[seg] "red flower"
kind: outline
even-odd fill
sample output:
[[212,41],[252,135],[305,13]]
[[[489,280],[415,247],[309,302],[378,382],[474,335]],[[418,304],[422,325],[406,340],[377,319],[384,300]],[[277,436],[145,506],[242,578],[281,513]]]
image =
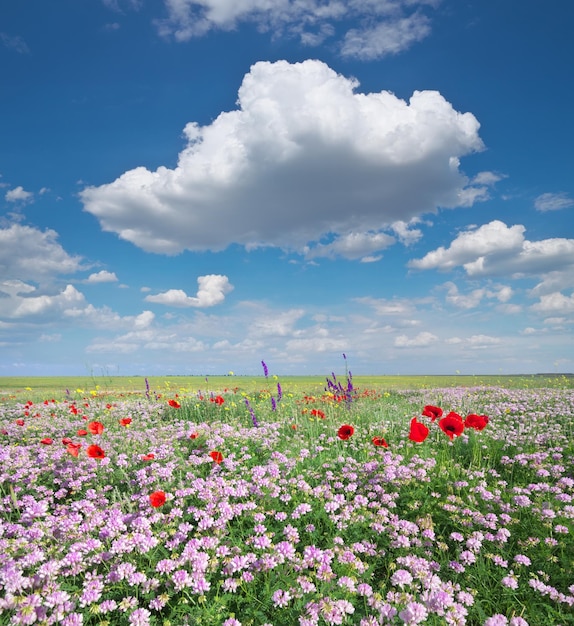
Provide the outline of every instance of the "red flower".
[[67,446],[67,450],[72,456],[77,457],[78,457],[79,451],[81,447],[81,444],[79,444],[69,443]]
[[448,437],[452,440],[454,436],[459,436],[464,430],[464,424],[462,420],[461,416],[451,411],[447,416],[441,419],[438,423],[439,426]]
[[80,429],[77,431],[77,435],[80,436],[86,436],[88,434],[86,430],[82,429]]
[[181,408],[181,404],[178,401],[171,399],[168,402],[169,406],[170,406],[177,409]]
[[141,459],[145,461],[147,461],[155,459],[155,455],[153,453],[149,453],[145,455],[142,455]]
[[411,421],[410,428],[409,439],[415,442],[420,443],[424,441],[427,437],[429,433],[429,429],[424,423],[418,422],[415,416]]
[[88,429],[90,433],[94,435],[98,435],[103,433],[104,427],[102,423],[97,421],[93,421],[88,424]]
[[156,508],[160,507],[164,505],[166,501],[166,494],[162,491],[157,491],[152,493],[149,497],[150,503],[152,507]]
[[119,424],[123,426],[127,426],[132,423],[132,419],[128,417],[129,418],[123,418],[119,420]]
[[68,445],[72,443],[72,440],[70,438],[66,437],[62,439],[62,444],[64,445]]
[[70,412],[75,415],[79,414],[78,413],[78,410],[76,406],[74,405],[72,405],[70,409]]
[[316,409],[312,409],[311,411],[311,415],[317,417],[318,417],[321,419],[325,419],[325,414],[322,410]]
[[422,411],[422,415],[430,418],[434,422],[438,418],[442,417],[444,411],[439,407],[431,405],[426,405]]
[[87,449],[87,453],[88,457],[98,459],[103,459],[105,456],[104,450],[99,446],[95,445],[90,445]]
[[210,398],[210,401],[220,406],[225,402],[224,398],[220,395],[218,395],[214,398]]
[[17,419],[16,422],[16,424],[20,426],[24,426],[25,422],[23,419]]
[[464,422],[464,426],[468,428],[473,428],[479,431],[483,430],[489,422],[489,418],[485,415],[469,414],[466,418]]
[[220,464],[223,460],[223,456],[221,452],[217,451],[211,451],[209,454],[215,463]]
[[54,442],[53,441],[51,438],[47,437],[43,439],[39,442],[45,445],[50,445]]
[[373,437],[372,442],[375,446],[388,448],[388,444],[384,438],[382,437]]
[[197,432],[194,432],[189,435],[189,438],[193,440],[194,439],[195,439],[199,436]]
[[341,426],[338,430],[337,435],[341,440],[347,440],[354,434],[354,430],[353,426],[345,424]]

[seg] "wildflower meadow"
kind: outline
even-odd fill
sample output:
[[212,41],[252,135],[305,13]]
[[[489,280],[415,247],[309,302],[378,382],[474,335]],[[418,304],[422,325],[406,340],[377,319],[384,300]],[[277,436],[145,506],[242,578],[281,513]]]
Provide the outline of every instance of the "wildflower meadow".
[[73,390],[58,398],[5,397],[0,402],[0,624],[135,626],[258,626],[377,625],[574,626],[574,390],[567,385],[514,389],[492,386],[391,390],[355,387],[351,375],[326,377],[323,390],[292,391],[265,368],[261,389],[247,391],[234,387],[190,392],[147,388],[132,394]]

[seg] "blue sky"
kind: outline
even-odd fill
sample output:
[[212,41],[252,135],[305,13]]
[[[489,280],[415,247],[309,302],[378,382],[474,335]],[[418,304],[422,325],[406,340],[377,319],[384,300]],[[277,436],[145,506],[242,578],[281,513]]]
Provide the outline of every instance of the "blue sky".
[[343,369],[343,352],[354,374],[506,374],[574,371],[574,223],[572,79],[574,4],[560,0],[505,3],[494,0],[102,0],[24,0],[0,5],[0,375],[67,375],[260,374],[262,358],[274,374],[325,374]]

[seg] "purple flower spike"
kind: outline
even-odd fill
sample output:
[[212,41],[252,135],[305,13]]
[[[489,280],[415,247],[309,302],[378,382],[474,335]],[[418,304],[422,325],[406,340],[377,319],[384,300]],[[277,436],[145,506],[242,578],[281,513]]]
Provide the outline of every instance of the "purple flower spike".
[[269,373],[268,368],[265,362],[262,359],[261,363],[263,368],[265,378],[268,378]]

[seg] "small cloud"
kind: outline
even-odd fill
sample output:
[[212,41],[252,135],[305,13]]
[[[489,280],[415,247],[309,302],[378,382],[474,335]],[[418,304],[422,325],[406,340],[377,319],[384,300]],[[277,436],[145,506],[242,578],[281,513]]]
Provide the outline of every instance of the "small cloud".
[[[387,234],[381,233],[372,233],[370,232],[362,233],[353,232],[346,235],[336,237],[334,241],[328,244],[319,244],[312,248],[306,247],[305,259],[310,259],[320,257],[332,258],[341,257],[351,260],[361,259],[366,263],[365,259],[373,259],[372,253],[386,248],[395,243],[395,239]],[[380,259],[380,256],[374,260]]]
[[560,193],[544,193],[536,198],[534,204],[536,210],[543,212],[558,210],[569,208],[574,206],[574,199],[570,197],[567,193],[562,192]]
[[28,46],[21,36],[12,36],[2,32],[0,35],[0,40],[5,47],[13,50],[20,54],[29,54],[30,50]]
[[52,343],[61,341],[62,335],[58,333],[53,333],[55,334],[43,334],[39,337],[39,341],[45,343]]
[[395,347],[403,348],[416,347],[426,347],[431,345],[438,341],[438,337],[430,332],[425,331],[420,333],[413,338],[410,338],[406,335],[400,335],[396,337],[394,343]]
[[33,201],[33,193],[24,190],[22,186],[19,186],[6,192],[5,196],[5,200],[9,202],[16,203],[27,203]]
[[155,295],[150,295],[145,297],[145,301],[177,307],[196,307],[201,308],[214,306],[223,302],[226,294],[233,290],[234,287],[230,284],[227,276],[221,275],[208,275],[197,277],[199,287],[196,297],[189,297],[183,290],[175,289],[171,289],[165,292]]
[[85,282],[90,283],[98,283],[117,282],[118,279],[115,273],[103,270],[92,274],[87,278]]
[[409,222],[401,221],[401,220],[394,222],[391,227],[398,237],[401,243],[407,246],[417,242],[422,236],[422,232],[418,229],[409,229],[409,226],[420,222],[419,218],[414,218]]
[[471,184],[478,185],[492,186],[507,176],[493,172],[487,171],[482,171],[475,175],[471,181]]

